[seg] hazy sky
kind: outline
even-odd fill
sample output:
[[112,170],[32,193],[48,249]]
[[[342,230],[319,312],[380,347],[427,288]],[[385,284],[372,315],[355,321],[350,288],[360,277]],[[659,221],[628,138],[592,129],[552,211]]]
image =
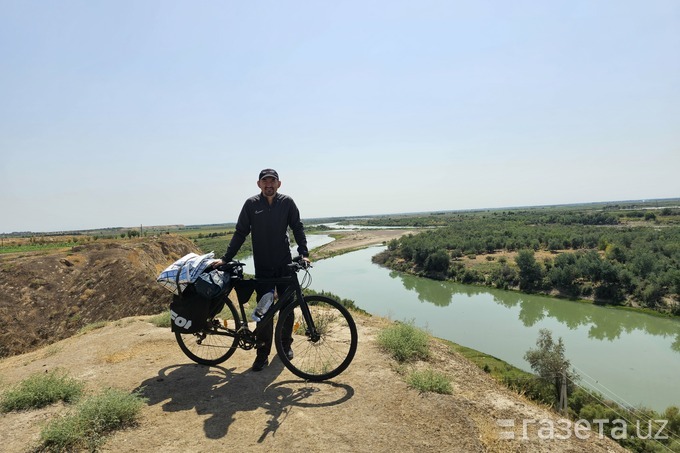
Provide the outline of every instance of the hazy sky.
[[68,1],[0,0],[0,232],[72,230],[114,226],[235,222],[244,200],[257,192],[258,171],[269,166],[278,169],[283,183],[280,191],[295,198],[303,218],[670,197],[680,197],[680,4],[677,0],[395,1]]

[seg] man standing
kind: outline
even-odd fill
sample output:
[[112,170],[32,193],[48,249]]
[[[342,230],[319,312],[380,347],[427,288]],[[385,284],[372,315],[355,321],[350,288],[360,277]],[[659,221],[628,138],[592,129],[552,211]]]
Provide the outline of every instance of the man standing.
[[[257,184],[262,192],[246,200],[238,218],[236,229],[221,263],[217,262],[215,266],[231,261],[244,242],[248,234],[252,234],[252,244],[256,278],[279,278],[290,274],[287,265],[292,262],[288,233],[289,226],[298,245],[297,252],[308,261],[308,253],[306,237],[297,206],[291,197],[277,192],[281,185],[278,173],[272,169],[265,169],[260,172]],[[253,371],[261,371],[268,363],[268,356],[271,351],[273,332],[273,322],[269,322],[265,325],[258,325],[255,332],[258,344],[257,355],[252,367]],[[286,323],[283,335],[288,357],[293,359],[292,342],[292,333],[293,321],[292,316]],[[256,293],[257,300],[275,287],[271,286],[258,286]],[[284,293],[287,285],[278,284],[275,289],[279,295]]]

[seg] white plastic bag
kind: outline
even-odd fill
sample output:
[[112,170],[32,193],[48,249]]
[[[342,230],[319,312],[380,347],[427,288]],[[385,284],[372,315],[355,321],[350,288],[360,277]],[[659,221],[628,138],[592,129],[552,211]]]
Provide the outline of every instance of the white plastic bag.
[[214,261],[214,251],[203,255],[199,255],[192,253],[186,255],[169,266],[158,276],[157,281],[164,287],[175,294],[178,294],[178,286],[180,292],[184,290],[188,284],[195,282],[201,274]]

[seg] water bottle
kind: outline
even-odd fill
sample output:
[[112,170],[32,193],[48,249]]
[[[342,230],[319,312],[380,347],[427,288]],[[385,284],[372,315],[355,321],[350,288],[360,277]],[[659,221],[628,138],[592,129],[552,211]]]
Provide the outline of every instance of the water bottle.
[[264,295],[262,297],[258,303],[252,315],[252,320],[259,322],[272,304],[274,300],[274,289],[268,292]]

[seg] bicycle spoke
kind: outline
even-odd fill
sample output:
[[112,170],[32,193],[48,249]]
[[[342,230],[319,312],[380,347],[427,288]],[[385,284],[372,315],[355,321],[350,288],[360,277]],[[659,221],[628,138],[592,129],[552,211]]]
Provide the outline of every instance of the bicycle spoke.
[[[315,332],[306,324],[299,302],[286,309],[285,316],[294,315],[293,341],[292,346],[294,353],[294,359],[282,358],[285,365],[295,374],[308,380],[322,380],[331,378],[342,372],[350,363],[356,350],[357,340],[356,326],[349,312],[337,302],[331,299],[320,296],[311,296],[306,298],[314,326]],[[283,323],[277,326],[277,349],[284,350],[287,342],[282,336]]]
[[[198,333],[192,334],[176,333],[176,339],[181,349],[189,358],[198,363],[206,365],[215,365],[223,362],[229,358],[236,350],[238,343],[238,338],[233,329],[229,329],[225,327],[223,321],[214,323],[211,320],[209,328]],[[215,319],[225,319],[238,320],[238,315],[231,301],[229,301],[219,316],[223,317]]]

